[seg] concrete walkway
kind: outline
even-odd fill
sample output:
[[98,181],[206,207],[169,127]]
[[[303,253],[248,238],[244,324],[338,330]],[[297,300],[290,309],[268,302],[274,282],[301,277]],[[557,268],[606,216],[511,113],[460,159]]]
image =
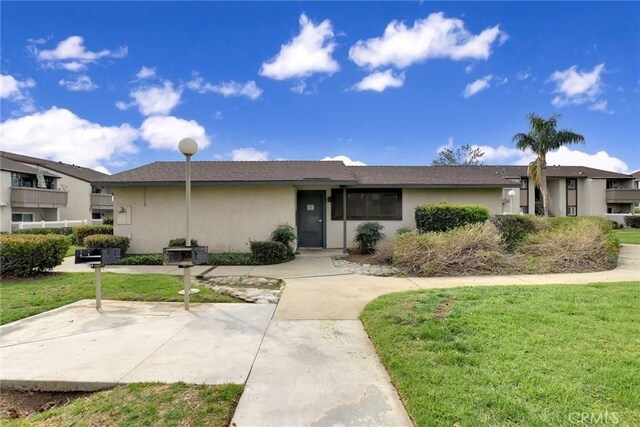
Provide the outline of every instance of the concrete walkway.
[[122,383],[160,381],[213,384],[230,383],[242,383],[246,381],[275,307],[270,304],[192,304],[190,312],[185,312],[181,304],[111,301],[103,301],[103,309],[97,312],[94,300],[83,300],[54,310],[4,325],[0,327],[0,352],[1,382],[3,387],[48,390],[98,390]]

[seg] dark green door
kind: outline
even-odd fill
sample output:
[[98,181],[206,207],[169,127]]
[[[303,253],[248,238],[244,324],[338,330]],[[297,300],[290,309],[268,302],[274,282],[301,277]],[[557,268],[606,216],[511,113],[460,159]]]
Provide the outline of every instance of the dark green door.
[[297,223],[298,247],[324,247],[324,204],[325,192],[321,191],[298,191],[297,196]]

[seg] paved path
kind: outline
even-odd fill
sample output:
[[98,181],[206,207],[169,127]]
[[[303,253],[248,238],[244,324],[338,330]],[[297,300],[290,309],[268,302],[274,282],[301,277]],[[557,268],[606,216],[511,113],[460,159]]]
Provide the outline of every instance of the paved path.
[[2,385],[17,388],[35,388],[43,390],[94,390],[109,387],[119,383],[159,381],[216,384],[245,382],[276,306],[268,304],[192,304],[189,312],[184,311],[181,304],[110,301],[103,301],[103,311],[96,311],[93,300],[83,300],[54,310],[4,325],[0,327],[0,364]]

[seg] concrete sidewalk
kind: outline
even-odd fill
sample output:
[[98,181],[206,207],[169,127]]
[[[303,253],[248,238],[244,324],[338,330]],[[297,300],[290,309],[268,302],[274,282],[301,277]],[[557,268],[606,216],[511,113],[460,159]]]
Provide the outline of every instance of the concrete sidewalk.
[[242,384],[247,380],[253,362],[276,306],[269,304],[192,304],[190,312],[185,312],[180,303],[160,303],[103,301],[103,311],[96,311],[93,300],[83,300],[64,307],[11,323],[0,327],[0,380],[3,387],[48,390],[96,390],[122,383],[157,381],[213,384],[230,383]]

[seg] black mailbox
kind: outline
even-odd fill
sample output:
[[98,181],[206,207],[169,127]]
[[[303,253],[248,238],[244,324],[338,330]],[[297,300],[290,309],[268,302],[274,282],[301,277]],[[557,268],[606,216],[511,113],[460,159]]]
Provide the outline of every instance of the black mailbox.
[[207,264],[208,260],[208,246],[189,246],[185,247],[169,247],[163,249],[163,265],[177,265],[184,262],[190,262],[194,265],[198,265]]
[[108,265],[117,263],[120,260],[121,252],[120,248],[98,248],[94,249],[78,249],[75,253],[75,264],[86,263],[99,263],[102,265]]

